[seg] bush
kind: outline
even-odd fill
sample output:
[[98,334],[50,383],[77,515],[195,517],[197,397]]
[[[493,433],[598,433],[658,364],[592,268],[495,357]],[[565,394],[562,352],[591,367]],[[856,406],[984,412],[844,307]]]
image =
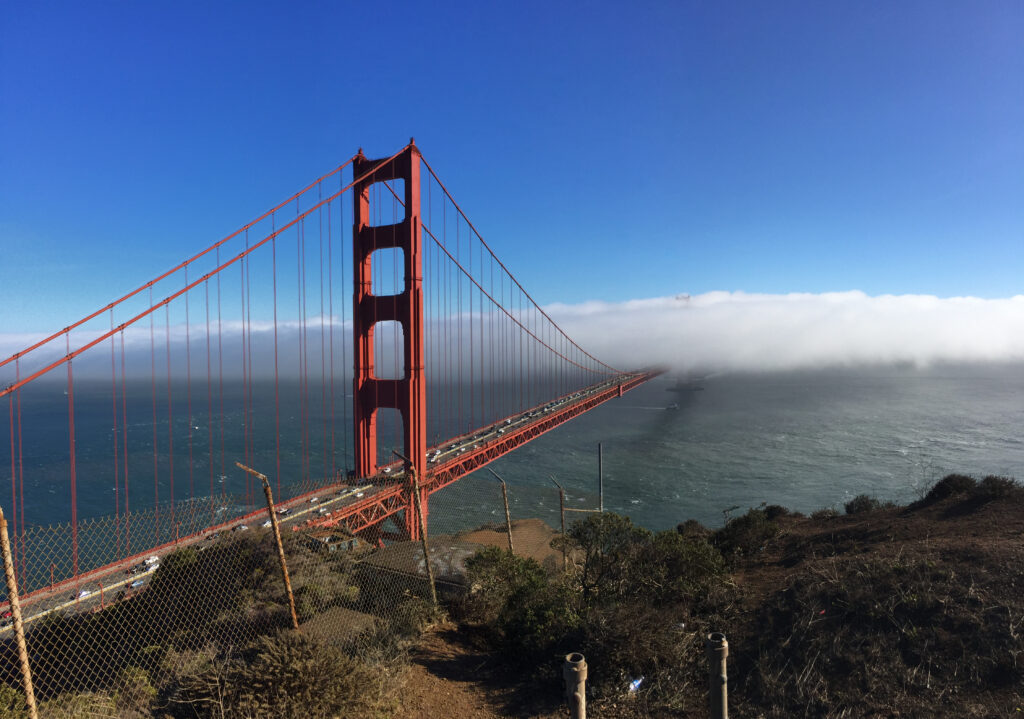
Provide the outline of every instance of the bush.
[[703,525],[697,519],[689,519],[677,525],[676,530],[679,534],[685,537],[690,537],[707,538],[713,533]]
[[27,719],[28,715],[25,697],[21,692],[7,685],[0,685],[0,719]]
[[546,581],[546,572],[535,560],[517,556],[497,547],[486,547],[466,560],[467,580],[470,590],[459,608],[462,618],[477,622],[488,623],[496,622],[499,614],[511,596],[525,586],[538,586]]
[[933,504],[951,496],[973,493],[976,488],[977,484],[973,477],[960,474],[950,474],[940,480],[931,488],[923,499],[922,504],[927,505]]
[[692,602],[705,593],[710,582],[714,581],[725,572],[725,562],[720,552],[703,538],[685,537],[676,532],[667,531],[659,533],[639,552],[632,570],[634,578],[629,593],[639,601],[649,602],[655,605],[663,605],[684,602]]
[[828,520],[837,518],[839,514],[837,510],[831,507],[827,507],[816,510],[811,513],[810,517],[812,520],[819,521]]
[[731,559],[752,555],[762,551],[767,543],[778,535],[780,530],[777,523],[769,519],[765,510],[752,508],[747,513],[728,522],[725,526],[714,533],[712,541],[724,557]]
[[727,626],[734,606],[735,585],[722,581],[726,565],[721,553],[700,534],[701,526],[693,521],[681,524],[677,530],[654,533],[633,525],[628,518],[608,513],[576,521],[565,534],[574,568],[567,575],[546,573],[537,563],[494,548],[483,549],[466,562],[472,591],[465,603],[465,616],[481,621],[514,662],[547,670],[555,657],[571,651],[583,651],[591,668],[591,686],[595,696],[621,695],[629,680],[645,675],[645,684],[633,708],[640,715],[658,715],[685,702],[695,685],[703,682],[706,671],[700,637],[714,627]]
[[764,507],[765,515],[768,520],[774,521],[780,518],[793,515],[793,512],[784,506],[778,505],[768,505]]
[[650,531],[633,525],[629,518],[612,513],[603,513],[589,516],[585,519],[572,524],[567,533],[567,538],[575,554],[581,555],[582,565],[577,578],[585,603],[618,601],[629,594],[636,557],[643,547],[652,541],[653,536]]
[[140,719],[151,716],[150,706],[157,693],[150,680],[149,674],[142,668],[132,666],[124,669],[118,679],[115,690],[114,699],[120,712],[119,719]]
[[373,703],[376,681],[373,671],[335,647],[318,643],[307,635],[290,630],[259,638],[237,655],[229,656],[201,665],[196,673],[181,678],[181,683],[168,705],[178,716],[240,719],[257,716],[271,716],[283,719],[317,719],[348,715]]
[[1016,498],[1024,497],[1024,488],[1011,478],[1001,476],[989,475],[982,479],[974,492],[975,496],[983,501],[990,501],[999,499]]
[[880,508],[881,504],[877,499],[865,494],[861,494],[845,504],[844,508],[847,515],[851,515],[865,513],[874,511]]

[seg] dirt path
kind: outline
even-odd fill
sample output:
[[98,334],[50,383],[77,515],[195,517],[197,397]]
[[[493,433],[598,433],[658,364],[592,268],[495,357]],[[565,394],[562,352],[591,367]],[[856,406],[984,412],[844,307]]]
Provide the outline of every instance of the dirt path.
[[568,715],[556,707],[542,707],[545,702],[550,705],[553,697],[523,697],[523,688],[512,685],[516,677],[507,677],[500,672],[496,658],[492,654],[472,647],[471,638],[457,632],[455,625],[445,623],[428,631],[413,652],[409,669],[405,674],[401,709],[394,714],[394,719],[422,719],[434,717],[445,719],[496,719],[502,717],[513,717],[543,719],[560,719]]

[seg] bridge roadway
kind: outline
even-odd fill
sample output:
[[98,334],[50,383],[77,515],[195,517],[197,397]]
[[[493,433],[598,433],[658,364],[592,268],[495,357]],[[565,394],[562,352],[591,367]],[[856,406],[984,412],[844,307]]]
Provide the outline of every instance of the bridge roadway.
[[[661,370],[620,375],[506,418],[468,434],[447,440],[428,449],[428,469],[420,488],[429,493],[436,492],[520,446],[595,407],[617,397],[660,374]],[[260,508],[195,533],[21,596],[23,621],[27,624],[57,612],[88,612],[106,605],[123,590],[131,597],[131,584],[141,579],[144,583],[136,588],[144,591],[163,555],[181,548],[216,541],[222,531],[265,530],[267,508]],[[354,534],[378,524],[409,506],[410,489],[400,461],[382,467],[375,477],[335,482],[276,504],[280,523],[298,532],[301,524],[308,528],[338,528]],[[11,630],[7,601],[0,604],[0,638]]]
[[[504,419],[476,431],[444,442],[428,449],[428,468],[425,477],[420,479],[421,489],[429,494],[438,491],[535,438],[603,403],[617,397],[660,374],[662,369],[637,373],[623,374]],[[324,527],[340,526],[354,534],[379,523],[409,506],[410,488],[404,477],[401,463],[393,463],[382,468],[377,476],[378,485],[358,500],[341,508],[330,516],[311,519],[306,525]]]

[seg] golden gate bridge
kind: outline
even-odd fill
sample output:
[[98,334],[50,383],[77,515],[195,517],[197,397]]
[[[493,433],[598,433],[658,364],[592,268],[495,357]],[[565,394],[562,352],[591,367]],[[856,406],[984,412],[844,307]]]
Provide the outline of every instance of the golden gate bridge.
[[[294,507],[321,493],[349,488],[327,513],[314,513],[307,524],[341,527],[372,542],[418,538],[413,476],[425,516],[430,495],[554,428],[655,377],[657,370],[621,371],[599,360],[576,343],[533,298],[492,250],[412,141],[383,160],[357,155],[233,233],[107,305],[0,362],[1,435],[9,457],[0,464],[0,482],[8,480],[14,564],[29,600],[95,580],[168,546],[184,544],[259,515],[257,491],[249,477],[233,470],[237,459],[269,475],[283,508]],[[32,528],[33,445],[46,447],[49,482],[66,493],[67,561],[41,566],[25,536]],[[112,535],[84,558],[81,539],[83,491],[91,518],[103,513],[114,518]],[[226,483],[239,485],[243,509],[225,518]],[[88,392],[90,411],[76,410],[76,393]],[[27,421],[38,405],[49,424]],[[47,513],[36,500],[35,523]]]

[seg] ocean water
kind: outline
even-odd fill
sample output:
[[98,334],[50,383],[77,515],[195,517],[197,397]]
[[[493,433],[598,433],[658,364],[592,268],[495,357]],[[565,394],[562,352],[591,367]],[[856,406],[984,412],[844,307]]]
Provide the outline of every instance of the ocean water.
[[653,529],[665,529],[691,517],[713,527],[724,523],[723,511],[738,506],[740,512],[765,502],[807,512],[823,507],[837,507],[862,492],[883,500],[910,501],[947,473],[996,474],[1024,478],[1024,365],[935,366],[927,369],[885,367],[759,374],[710,376],[693,384],[691,391],[671,392],[677,381],[664,375],[534,441],[493,465],[509,481],[546,483],[549,473],[567,487],[594,492],[597,485],[596,443],[603,443],[605,506]]
[[[604,444],[605,507],[652,529],[670,528],[689,517],[717,527],[729,508],[745,509],[765,502],[807,512],[826,506],[838,507],[857,494],[867,493],[884,500],[909,501],[947,472],[1024,476],[1024,365],[935,366],[925,369],[886,367],[737,375],[710,375],[677,392],[675,377],[663,376],[538,438],[492,465],[521,495],[550,493],[552,476],[578,501],[597,495],[597,444]],[[155,493],[169,500],[172,459],[176,499],[208,496],[210,488],[236,511],[262,499],[232,465],[245,457],[240,434],[244,419],[236,387],[227,387],[224,420],[206,417],[206,394],[194,399],[191,416],[179,398],[170,418],[161,391],[154,402],[148,385],[128,392],[128,403],[118,411],[128,418],[127,463],[123,453],[124,420],[117,420],[122,439],[115,493],[112,406],[109,389],[75,388],[76,462],[79,518],[100,517],[124,508],[124,470],[129,476],[129,500],[134,511],[151,507]],[[59,524],[70,519],[66,398],[56,384],[24,392],[20,454],[25,522],[29,525]],[[339,394],[334,425],[323,419],[320,396],[310,399],[304,440],[295,390],[282,389],[282,494],[305,477],[323,476],[329,468],[351,466],[350,413]],[[259,386],[252,391],[259,419],[248,459],[259,468],[275,467],[274,423],[265,410],[273,405],[272,386]],[[12,503],[8,407],[0,420],[0,504],[9,515]],[[467,522],[488,517],[494,507],[465,507]],[[453,491],[445,501],[475,503],[474,493]],[[305,440],[312,460],[304,467],[300,448]],[[475,482],[493,482],[488,472],[480,472]],[[382,420],[381,435],[394,434],[386,420]],[[153,413],[158,429],[153,451]],[[220,454],[222,429],[227,452]]]

